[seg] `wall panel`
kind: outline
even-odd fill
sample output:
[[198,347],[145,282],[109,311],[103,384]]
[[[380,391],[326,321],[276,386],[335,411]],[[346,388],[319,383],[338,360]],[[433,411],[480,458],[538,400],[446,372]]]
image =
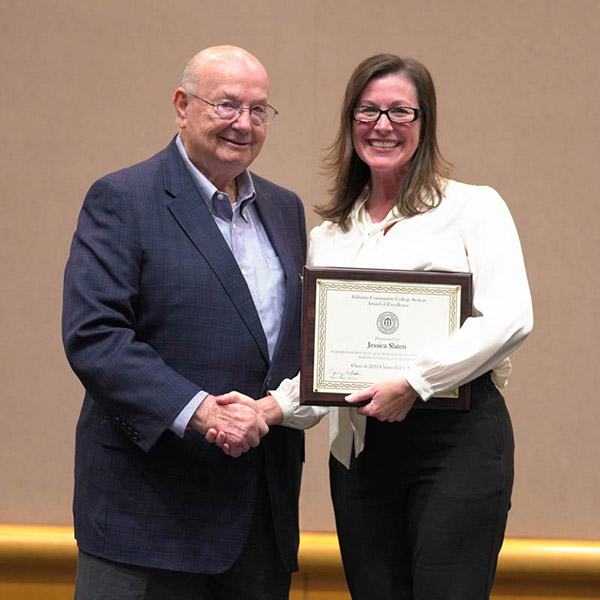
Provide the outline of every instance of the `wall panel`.
[[[456,166],[456,178],[495,186],[506,199],[520,230],[535,302],[536,326],[530,340],[514,355],[514,375],[506,392],[517,434],[517,478],[508,534],[515,536],[600,539],[600,517],[594,501],[600,494],[597,460],[600,417],[592,375],[597,369],[597,320],[599,234],[596,183],[599,79],[597,71],[599,6],[598,0],[435,1],[410,2],[386,0],[369,4],[355,0],[328,0],[284,3],[273,0],[228,4],[194,0],[84,3],[73,0],[0,2],[0,55],[4,83],[0,96],[0,132],[2,136],[0,246],[3,292],[0,296],[0,397],[2,406],[0,471],[5,474],[0,509],[0,522],[70,524],[73,437],[82,391],[64,359],[59,334],[62,274],[77,214],[87,188],[99,175],[145,158],[166,145],[175,131],[171,97],[184,63],[197,49],[220,42],[244,46],[263,60],[271,75],[273,104],[280,110],[255,171],[299,192],[306,205],[309,226],[319,223],[310,206],[326,198],[327,183],[319,169],[322,152],[334,137],[339,103],[349,74],[359,60],[379,50],[414,56],[429,66],[438,87],[441,150]],[[327,485],[327,425],[310,431],[302,500],[302,523],[304,530],[334,530]]]

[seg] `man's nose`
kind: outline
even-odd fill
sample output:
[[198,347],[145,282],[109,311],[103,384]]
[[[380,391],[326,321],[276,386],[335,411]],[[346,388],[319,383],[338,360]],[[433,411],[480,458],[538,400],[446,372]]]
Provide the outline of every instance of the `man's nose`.
[[231,126],[237,129],[248,130],[252,128],[252,122],[250,116],[250,111],[244,108],[239,116],[234,121]]

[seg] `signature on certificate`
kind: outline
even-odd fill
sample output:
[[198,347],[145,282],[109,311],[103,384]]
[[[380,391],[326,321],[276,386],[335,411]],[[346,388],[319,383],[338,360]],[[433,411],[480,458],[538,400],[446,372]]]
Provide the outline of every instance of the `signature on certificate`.
[[359,376],[361,374],[357,370],[351,369],[344,371],[338,371],[334,369],[330,368],[329,371],[329,379],[334,380],[351,380]]

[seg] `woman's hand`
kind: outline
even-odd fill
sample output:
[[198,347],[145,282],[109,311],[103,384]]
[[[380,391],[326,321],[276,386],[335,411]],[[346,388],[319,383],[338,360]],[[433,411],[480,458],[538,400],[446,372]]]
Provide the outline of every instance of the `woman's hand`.
[[232,392],[216,397],[218,404],[222,404],[239,403],[254,409],[263,419],[269,426],[280,424],[283,420],[283,412],[274,397],[269,395],[257,400],[238,392],[232,391]]
[[380,421],[386,421],[391,422],[404,420],[417,398],[417,394],[404,377],[388,380],[375,384],[366,389],[354,393],[346,397],[346,401],[352,403],[370,400],[368,404],[357,408],[357,413],[363,415],[376,418]]
[[[234,391],[229,393],[215,397],[217,404],[224,405],[236,403],[241,404],[253,409],[268,425],[279,424],[283,421],[283,412],[273,396],[268,395],[263,398],[256,400],[246,395]],[[227,442],[227,435],[222,431],[218,431],[213,427],[206,432],[205,437],[208,442],[213,443],[223,450],[226,454],[230,454],[231,450],[230,446]]]

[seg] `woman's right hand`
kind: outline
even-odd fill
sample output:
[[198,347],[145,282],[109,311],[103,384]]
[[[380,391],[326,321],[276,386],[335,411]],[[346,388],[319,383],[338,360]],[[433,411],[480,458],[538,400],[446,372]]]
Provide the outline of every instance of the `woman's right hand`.
[[[244,405],[255,410],[268,426],[279,424],[283,421],[283,412],[273,396],[268,395],[263,398],[256,400],[246,395],[234,391],[223,395],[215,397],[217,404],[223,405],[235,403]],[[211,427],[205,434],[205,439],[210,443],[214,443],[226,453],[230,453],[230,447],[227,441],[227,434],[224,432]]]
[[283,420],[283,412],[279,405],[273,396],[269,394],[261,399],[255,400],[249,396],[234,391],[216,397],[217,403],[222,404],[239,403],[249,407],[257,412],[269,426],[281,424]]

